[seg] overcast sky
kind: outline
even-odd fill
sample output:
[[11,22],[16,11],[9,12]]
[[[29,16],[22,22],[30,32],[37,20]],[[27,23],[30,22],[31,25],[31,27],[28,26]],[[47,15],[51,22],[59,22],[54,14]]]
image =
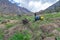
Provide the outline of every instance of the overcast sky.
[[16,2],[21,4],[18,6],[24,7],[33,12],[37,12],[41,10],[43,10],[47,8],[58,1],[59,0],[13,0],[12,3]]

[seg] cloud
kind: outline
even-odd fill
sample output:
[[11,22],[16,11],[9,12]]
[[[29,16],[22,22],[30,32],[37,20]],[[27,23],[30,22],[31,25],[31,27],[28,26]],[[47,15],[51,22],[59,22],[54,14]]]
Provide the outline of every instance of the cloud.
[[31,8],[31,11],[36,12],[37,12],[41,10],[43,10],[47,8],[53,4],[47,2],[43,4],[39,1],[30,1],[28,5],[29,5],[29,8]]
[[47,3],[43,4],[41,8],[42,8],[42,10],[46,9],[47,8],[53,4],[46,2]]
[[28,5],[30,6],[28,7],[32,6],[35,7],[40,7],[41,3],[41,2],[34,1],[36,2],[30,1]]
[[49,2],[50,3],[54,3],[55,2],[60,0],[42,0],[44,1],[41,0],[42,3]]
[[21,4],[18,6],[24,7],[33,12],[37,12],[41,10],[43,10],[47,8],[59,0],[13,0],[14,2],[19,3]]
[[30,10],[34,12],[36,11],[36,12],[40,10],[42,4],[40,3],[42,2],[34,1],[30,1],[28,5],[30,6],[28,7],[32,9]]

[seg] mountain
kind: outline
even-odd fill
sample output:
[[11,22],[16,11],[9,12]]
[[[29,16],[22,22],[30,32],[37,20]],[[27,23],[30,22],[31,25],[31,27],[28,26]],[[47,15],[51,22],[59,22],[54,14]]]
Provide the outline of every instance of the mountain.
[[48,13],[59,12],[60,12],[60,0],[59,1],[47,8],[47,9],[39,11],[40,12],[35,12],[38,14]]
[[16,3],[12,3],[8,0],[0,0],[0,13],[5,13],[3,14],[7,13],[5,14],[12,14],[10,13],[15,14],[29,14],[33,12],[31,12],[25,8],[23,7],[18,6]]
[[48,13],[56,12],[60,12],[60,0],[54,4],[46,9],[46,10],[43,11],[45,12],[50,12]]

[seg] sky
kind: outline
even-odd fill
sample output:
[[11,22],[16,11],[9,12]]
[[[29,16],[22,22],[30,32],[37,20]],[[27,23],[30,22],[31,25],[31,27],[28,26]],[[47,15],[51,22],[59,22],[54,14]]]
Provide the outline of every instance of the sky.
[[58,1],[60,0],[11,0],[13,1],[9,0],[10,1],[13,3],[19,3],[18,7],[19,6],[24,7],[29,10],[33,12],[37,12],[41,10],[44,10]]

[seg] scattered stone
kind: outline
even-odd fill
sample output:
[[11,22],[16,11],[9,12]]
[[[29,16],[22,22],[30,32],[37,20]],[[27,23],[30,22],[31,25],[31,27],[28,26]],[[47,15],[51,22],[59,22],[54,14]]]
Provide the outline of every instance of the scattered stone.
[[51,24],[47,24],[49,25],[43,25],[39,28],[44,32],[50,33],[56,28]]
[[42,40],[55,40],[55,37],[47,37]]
[[18,23],[18,20],[8,20],[10,21],[6,23],[13,23],[11,24]]
[[59,31],[55,29],[55,30],[52,31],[52,32],[56,37],[56,35],[59,36],[60,34],[60,32]]
[[0,29],[5,29],[5,25],[4,24],[0,24]]
[[43,33],[42,32],[41,39],[43,40],[45,37],[46,39],[46,35]]
[[2,24],[6,24],[7,22],[8,21],[4,20],[0,23]]

